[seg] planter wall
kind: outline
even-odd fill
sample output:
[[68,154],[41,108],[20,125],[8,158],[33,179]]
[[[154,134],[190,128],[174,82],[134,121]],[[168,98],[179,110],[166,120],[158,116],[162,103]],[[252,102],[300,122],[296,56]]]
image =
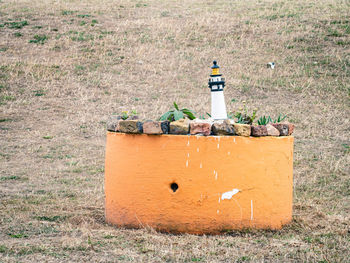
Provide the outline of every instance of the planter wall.
[[293,162],[293,137],[265,137],[215,136],[159,135],[137,135],[107,132],[105,175],[106,219],[109,223],[128,228],[135,228],[149,226],[161,231],[176,233],[181,232],[201,234],[208,233],[214,234],[229,230],[247,228],[278,229],[292,220]]

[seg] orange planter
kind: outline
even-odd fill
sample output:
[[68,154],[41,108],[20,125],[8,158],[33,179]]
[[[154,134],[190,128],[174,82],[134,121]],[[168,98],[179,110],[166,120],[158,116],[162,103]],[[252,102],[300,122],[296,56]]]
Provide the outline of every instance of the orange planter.
[[206,233],[218,233],[229,230],[247,228],[265,228],[278,229],[292,220],[293,162],[293,137],[246,137],[230,136],[210,137],[179,135],[136,135],[107,132],[105,175],[106,217],[107,222],[120,226],[135,228],[149,226],[161,231],[177,233],[182,232],[201,234]]

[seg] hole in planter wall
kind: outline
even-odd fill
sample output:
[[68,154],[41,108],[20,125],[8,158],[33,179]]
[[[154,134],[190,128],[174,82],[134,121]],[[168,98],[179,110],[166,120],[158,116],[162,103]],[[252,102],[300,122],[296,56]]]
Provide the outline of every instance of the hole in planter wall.
[[178,184],[176,183],[172,183],[170,186],[173,192],[176,192],[178,188]]

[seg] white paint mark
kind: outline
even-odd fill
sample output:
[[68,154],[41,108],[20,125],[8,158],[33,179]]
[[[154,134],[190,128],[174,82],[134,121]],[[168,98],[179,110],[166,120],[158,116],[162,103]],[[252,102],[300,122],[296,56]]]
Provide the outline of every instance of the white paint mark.
[[190,144],[189,139],[187,145],[188,147]]
[[215,175],[215,180],[217,180],[218,176],[218,175],[217,171]]
[[186,167],[188,167],[188,159],[186,162]]
[[216,172],[214,169],[214,174],[215,176]]
[[234,189],[231,191],[229,191],[222,194],[221,198],[222,200],[226,199],[230,199],[236,194],[240,192],[240,190],[238,189]]
[[233,199],[236,203],[240,209],[240,213],[241,219],[242,221],[243,215],[242,208],[236,199]]
[[218,142],[217,147],[219,150],[219,144]]
[[220,196],[218,201],[220,204],[221,199]]
[[202,163],[200,163],[200,168],[202,168]]
[[228,155],[230,155],[230,152],[228,152]]
[[187,156],[190,157],[190,156],[189,152]]
[[235,138],[233,138],[233,140],[236,144]]
[[220,142],[220,137],[218,137],[218,141]]
[[199,148],[197,148],[197,152],[199,152]]
[[217,210],[217,214],[221,213],[219,212],[221,211]]
[[253,220],[253,202],[251,199],[251,220]]

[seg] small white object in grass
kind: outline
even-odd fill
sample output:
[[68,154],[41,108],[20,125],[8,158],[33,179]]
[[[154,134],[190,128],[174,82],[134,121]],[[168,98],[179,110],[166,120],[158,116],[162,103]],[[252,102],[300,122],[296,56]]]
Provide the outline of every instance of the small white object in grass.
[[269,68],[274,69],[275,65],[275,63],[274,62],[271,62],[267,63],[267,68]]

